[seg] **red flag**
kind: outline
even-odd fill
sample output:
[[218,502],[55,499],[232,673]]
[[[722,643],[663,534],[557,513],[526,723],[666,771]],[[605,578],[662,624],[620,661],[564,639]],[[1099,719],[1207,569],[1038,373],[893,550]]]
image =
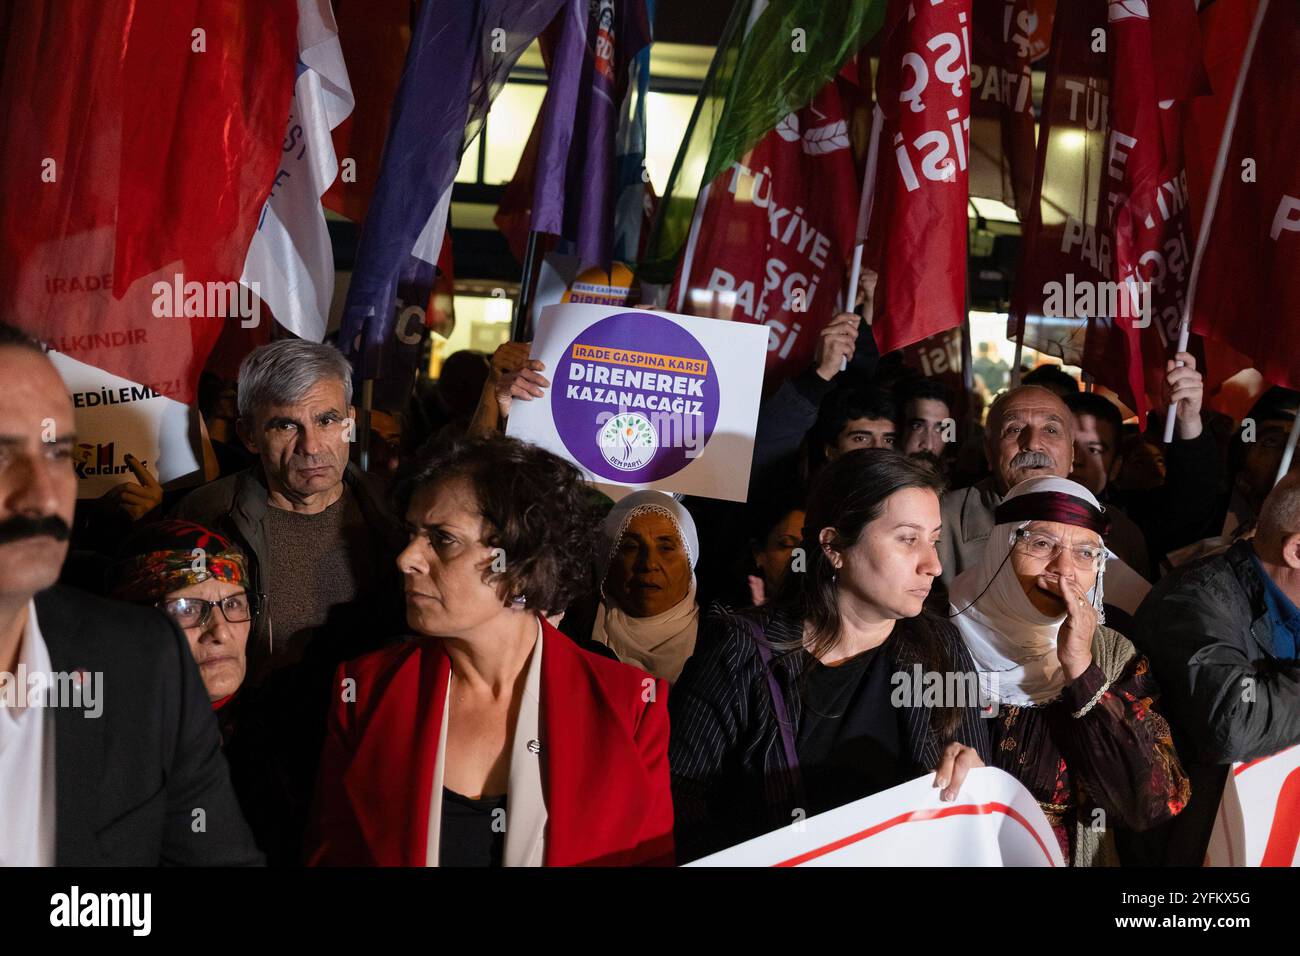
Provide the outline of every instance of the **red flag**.
[[1294,67],[1300,60],[1300,21],[1290,0],[1260,0],[1255,36],[1235,100],[1235,119],[1224,131],[1229,140],[1216,200],[1206,214],[1212,216],[1194,293],[1193,330],[1246,355],[1267,381],[1300,390],[1300,258],[1300,167],[1295,158],[1300,148],[1300,75]]
[[193,402],[197,377],[228,313],[210,308],[217,297],[229,308],[233,286],[191,297],[189,283],[237,283],[258,216],[272,186],[292,94],[297,16],[294,0],[271,0],[252,8],[214,0],[189,0],[142,9],[127,0],[84,4],[66,0],[13,4],[0,95],[8,107],[0,131],[0,172],[7,190],[0,212],[0,312],[59,351],[186,403]]
[[873,332],[882,355],[961,324],[965,315],[968,172],[970,113],[971,0],[930,0],[924,3],[890,0],[877,83],[877,101],[886,118],[880,138],[878,172],[872,205],[869,247],[879,275],[875,291]]
[[389,127],[391,110],[401,78],[415,14],[412,0],[335,0],[335,13],[340,43],[346,63],[358,65],[349,75],[355,102],[354,110],[332,133],[336,153],[342,163],[350,159],[353,163],[331,185],[322,200],[326,207],[358,223],[363,220],[378,178],[382,153]]
[[1190,274],[1191,246],[1180,132],[1183,101],[1204,90],[1194,10],[1179,0],[1084,0],[1057,6],[1052,54],[1044,94],[1034,195],[1029,212],[1008,334],[1013,337],[1019,322],[1025,322],[1024,344],[1084,368],[1142,417],[1156,395],[1177,330]]
[[[1197,235],[1205,209],[1207,194],[1236,81],[1258,7],[1258,0],[1241,0],[1235,3],[1209,3],[1199,14],[1205,66],[1212,92],[1191,102],[1186,113],[1183,129],[1189,200],[1193,235]],[[1262,379],[1255,380],[1255,387],[1223,390],[1224,381],[1251,365],[1251,359],[1220,343],[1206,354],[1203,368],[1208,405],[1236,419],[1240,418],[1267,386]]]
[[766,380],[768,388],[806,368],[813,358],[818,334],[834,315],[856,222],[858,175],[848,134],[848,117],[858,88],[842,74],[823,88],[810,105],[789,114],[744,157],[722,172],[701,196],[702,209],[697,209],[698,231],[678,267],[669,304],[691,314],[763,324],[770,328]]
[[[1110,122],[1102,177],[1107,226],[1114,239],[1114,279],[1136,294],[1140,283],[1147,283],[1150,315],[1137,320],[1139,300],[1129,310],[1121,297],[1114,325],[1123,335],[1123,351],[1116,336],[1090,335],[1083,362],[1099,381],[1115,389],[1143,422],[1147,404],[1157,402],[1167,360],[1176,345],[1190,274],[1192,245],[1180,132],[1185,101],[1206,91],[1195,10],[1181,0],[1153,0],[1137,3],[1109,3],[1108,20],[1111,69]],[[1115,370],[1127,371],[1122,389]]]
[[1033,187],[1035,145],[1030,62],[1032,54],[1031,32],[1036,23],[1032,0],[1000,0],[978,4],[974,11],[973,56],[971,75],[970,194],[976,196],[996,199],[1015,209],[1021,221],[1025,221]]

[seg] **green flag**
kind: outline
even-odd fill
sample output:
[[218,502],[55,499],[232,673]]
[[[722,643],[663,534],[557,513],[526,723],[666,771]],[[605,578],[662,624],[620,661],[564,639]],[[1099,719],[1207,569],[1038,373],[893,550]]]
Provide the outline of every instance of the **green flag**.
[[857,54],[878,31],[883,22],[886,0],[736,0],[673,168],[639,272],[645,282],[668,283],[689,232],[696,200],[702,187],[751,149],[788,114],[807,105],[853,55]]

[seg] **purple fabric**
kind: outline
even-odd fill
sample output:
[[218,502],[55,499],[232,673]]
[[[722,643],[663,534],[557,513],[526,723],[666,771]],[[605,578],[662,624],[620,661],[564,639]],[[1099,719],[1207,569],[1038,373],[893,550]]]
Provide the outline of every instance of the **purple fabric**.
[[399,283],[405,288],[404,300],[424,305],[433,282],[437,248],[432,250],[427,261],[411,254],[442,196],[451,186],[465,146],[479,133],[493,98],[522,53],[569,0],[427,0],[421,6],[393,109],[378,182],[362,229],[339,335],[339,344],[364,379],[381,377],[393,337]]
[[[588,0],[568,0],[552,63],[551,74],[542,112],[542,127],[532,208],[532,229],[572,240],[583,267],[598,265],[608,269],[613,238],[615,151],[619,104],[627,83],[628,64],[649,43],[650,29],[645,0],[598,0],[589,14]],[[607,38],[612,33],[613,50],[602,44],[602,30]]]

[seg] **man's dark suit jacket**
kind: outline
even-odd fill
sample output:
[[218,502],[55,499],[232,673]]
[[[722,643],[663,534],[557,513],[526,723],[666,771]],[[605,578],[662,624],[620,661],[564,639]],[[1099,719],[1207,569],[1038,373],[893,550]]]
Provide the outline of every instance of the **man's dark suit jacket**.
[[56,811],[55,858],[58,866],[153,865],[256,865],[264,862],[237,804],[208,697],[184,636],[160,611],[107,600],[57,585],[35,596],[36,616],[55,673],[82,671],[94,673],[102,714],[90,718],[84,708],[57,707],[54,711]]

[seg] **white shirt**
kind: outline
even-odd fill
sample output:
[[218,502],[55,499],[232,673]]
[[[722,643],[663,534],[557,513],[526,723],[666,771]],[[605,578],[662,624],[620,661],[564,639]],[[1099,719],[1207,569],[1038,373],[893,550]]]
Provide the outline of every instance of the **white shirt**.
[[19,677],[36,673],[51,674],[51,661],[37,621],[35,603],[29,602],[26,622],[20,646],[16,674],[7,676],[17,708],[3,706],[9,695],[0,696],[0,819],[0,866],[53,866],[55,862],[55,779],[53,710],[42,706],[27,707],[27,682]]

